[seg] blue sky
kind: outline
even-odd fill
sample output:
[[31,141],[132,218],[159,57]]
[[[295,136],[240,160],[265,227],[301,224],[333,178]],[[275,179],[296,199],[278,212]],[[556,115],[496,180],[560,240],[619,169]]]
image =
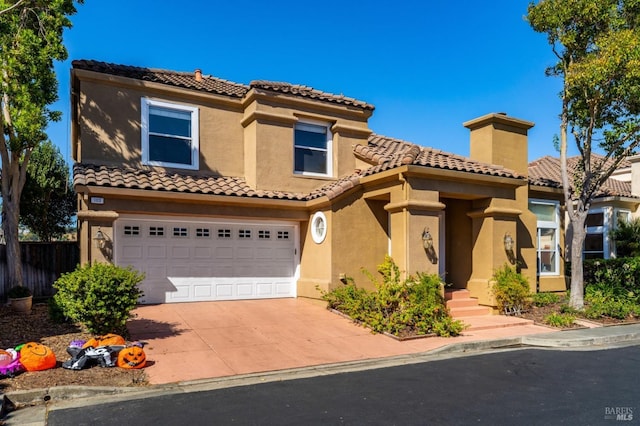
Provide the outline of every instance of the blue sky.
[[232,2],[191,0],[182,2],[130,0],[86,0],[72,19],[74,26],[64,34],[70,60],[56,64],[60,88],[60,101],[53,107],[64,112],[63,121],[50,125],[49,136],[59,147],[66,159],[70,162],[69,109],[69,71],[72,59],[91,59],[129,65],[185,71],[200,68],[206,74],[241,83],[262,79],[308,85],[320,90],[353,97],[374,104],[376,109],[368,125],[374,132],[466,156],[469,152],[469,133],[462,123],[490,112],[501,112],[537,123],[529,134],[529,160],[546,155],[556,155],[552,141],[558,130],[560,80],[544,76],[544,69],[555,61],[544,35],[533,32],[524,18],[528,4],[527,0],[496,0],[489,2],[381,1],[329,0],[310,2],[282,0],[260,1],[249,0]]

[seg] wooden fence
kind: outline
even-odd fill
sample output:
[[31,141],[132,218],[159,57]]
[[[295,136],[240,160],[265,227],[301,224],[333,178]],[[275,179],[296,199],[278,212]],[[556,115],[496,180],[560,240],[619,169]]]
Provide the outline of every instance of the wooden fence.
[[[62,273],[73,271],[80,262],[78,242],[54,242],[50,243],[34,242],[20,242],[23,271],[24,285],[33,291],[34,298],[52,296],[54,292],[52,285]],[[8,289],[7,264],[6,245],[0,245],[0,300],[5,300]]]

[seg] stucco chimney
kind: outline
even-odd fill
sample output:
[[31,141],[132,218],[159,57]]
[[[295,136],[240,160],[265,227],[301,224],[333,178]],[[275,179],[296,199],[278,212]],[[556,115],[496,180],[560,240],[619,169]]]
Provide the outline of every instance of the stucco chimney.
[[535,125],[531,122],[511,117],[505,113],[492,113],[463,123],[470,131],[470,159],[491,164],[500,165],[515,171],[522,176],[528,176],[528,130]]
[[627,160],[631,162],[631,191],[632,195],[636,196],[640,196],[640,155],[635,155],[633,156],[627,157]]
[[197,82],[201,82],[203,80],[202,76],[202,72],[201,69],[195,69],[194,74],[195,75],[195,79]]

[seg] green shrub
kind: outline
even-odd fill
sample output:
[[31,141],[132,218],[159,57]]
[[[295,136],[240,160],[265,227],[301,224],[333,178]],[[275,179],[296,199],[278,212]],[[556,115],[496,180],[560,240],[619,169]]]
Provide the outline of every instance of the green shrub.
[[576,317],[572,314],[566,313],[551,313],[544,318],[544,323],[545,323],[553,327],[563,328],[571,326],[574,322]]
[[363,271],[376,286],[376,291],[370,292],[358,287],[352,282],[323,294],[323,299],[327,301],[329,307],[337,310],[366,325],[376,332],[386,332],[394,335],[435,333],[440,336],[458,335],[463,329],[463,323],[451,318],[441,293],[442,284],[438,275],[420,274],[401,281],[399,268],[388,255],[383,263],[377,268],[382,277],[380,281],[367,271]]
[[560,302],[560,297],[557,293],[544,292],[533,294],[532,298],[532,302],[535,306],[540,307]]
[[620,258],[589,260],[584,262],[584,277],[585,287],[596,286],[600,288],[606,287],[610,289],[618,296],[629,297],[631,292],[635,297],[636,301],[640,302],[639,296],[640,294],[640,257],[632,258]]
[[50,320],[55,323],[64,323],[69,321],[69,318],[66,317],[61,307],[56,301],[55,297],[53,297],[48,300],[48,315]]
[[91,265],[79,266],[75,271],[64,274],[54,283],[54,288],[58,290],[53,299],[65,316],[86,326],[89,331],[96,334],[116,333],[126,335],[126,322],[142,293],[138,288],[138,284],[144,279],[144,275],[137,272],[130,267],[124,268],[110,264],[100,263],[95,263]]
[[604,284],[589,285],[585,291],[585,309],[584,314],[587,318],[596,319],[600,318],[604,316],[619,319],[623,319],[640,315],[640,306],[637,302],[637,296],[632,292],[621,293],[620,289],[615,287],[611,287]]
[[492,289],[498,308],[506,314],[518,314],[527,309],[529,302],[530,289],[527,278],[513,268],[506,264],[494,272],[493,277],[494,282]]
[[560,308],[560,313],[566,314],[570,314],[577,315],[579,312],[580,311],[572,307],[567,304],[562,304]]
[[610,234],[615,244],[617,256],[621,258],[628,257],[635,257],[640,256],[640,218],[634,218],[628,222],[626,221],[620,221],[615,229]]

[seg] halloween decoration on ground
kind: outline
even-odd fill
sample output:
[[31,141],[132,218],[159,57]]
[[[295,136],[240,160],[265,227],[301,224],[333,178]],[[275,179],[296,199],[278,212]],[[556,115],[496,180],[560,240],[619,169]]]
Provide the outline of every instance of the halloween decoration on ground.
[[118,353],[125,346],[102,346],[95,348],[91,346],[84,348],[69,346],[66,351],[73,357],[69,360],[63,362],[62,367],[68,369],[75,370],[79,370],[98,365],[102,367],[115,367]]
[[7,377],[12,377],[16,374],[24,370],[20,361],[20,354],[16,349],[11,348],[4,350],[0,349],[0,378]]
[[110,333],[105,335],[92,338],[85,342],[82,348],[86,348],[91,347],[97,348],[103,346],[125,346],[126,344],[125,340],[122,336]]
[[120,351],[118,355],[117,364],[118,367],[126,369],[138,369],[143,368],[146,364],[146,355],[143,349],[144,343],[140,342],[134,342],[129,346]]
[[146,356],[141,348],[145,345],[139,342],[135,342],[127,346],[123,337],[113,334],[107,334],[107,335],[96,337],[85,342],[75,340],[70,343],[67,352],[71,355],[72,359],[65,361],[62,365],[63,368],[74,370],[79,370],[89,368],[98,365],[102,367],[112,367],[117,366],[128,369],[135,368],[142,368],[146,363]]
[[20,350],[20,362],[26,371],[39,371],[49,369],[56,366],[56,359],[55,355],[49,347],[35,342],[30,342],[23,345]]

